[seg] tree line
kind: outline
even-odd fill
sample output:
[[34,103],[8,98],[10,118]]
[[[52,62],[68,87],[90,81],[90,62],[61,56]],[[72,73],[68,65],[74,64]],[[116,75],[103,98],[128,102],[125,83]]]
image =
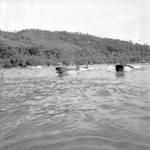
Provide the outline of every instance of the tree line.
[[145,44],[144,45],[136,43],[136,45],[130,41],[123,41],[116,39],[101,38],[86,34],[76,33],[71,33],[63,31],[64,32],[54,32],[38,30],[24,30],[16,33],[10,32],[6,32],[0,31],[0,65],[3,67],[23,67],[41,65],[47,65],[45,66],[53,65],[57,65],[59,62],[65,65],[76,64],[82,65],[83,64],[92,64],[111,63],[115,63],[120,62],[129,63],[150,62],[150,46]]

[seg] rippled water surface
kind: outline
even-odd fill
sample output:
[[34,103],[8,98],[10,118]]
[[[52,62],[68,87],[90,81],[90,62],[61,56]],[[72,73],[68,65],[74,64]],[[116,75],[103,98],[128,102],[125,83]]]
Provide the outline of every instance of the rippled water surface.
[[0,86],[0,150],[150,150],[150,68],[150,64],[145,65],[141,65],[141,68],[126,72],[122,75],[115,74],[113,71],[107,71],[107,65],[98,67],[98,69],[89,71],[85,71],[73,76],[67,76],[60,78],[56,76],[50,77],[50,76],[26,78],[21,77],[17,78],[8,78],[1,77]]

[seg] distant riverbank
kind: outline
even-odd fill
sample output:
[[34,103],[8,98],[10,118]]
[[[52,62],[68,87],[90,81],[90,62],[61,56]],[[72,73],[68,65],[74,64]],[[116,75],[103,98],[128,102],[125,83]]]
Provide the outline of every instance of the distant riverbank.
[[85,34],[74,33],[66,32],[54,32],[38,30],[23,30],[18,32],[8,32],[0,31],[0,65],[7,68],[18,67],[23,67],[40,65],[45,66],[57,65],[60,63],[64,65],[76,64],[78,65],[91,64],[89,65],[96,64],[100,64],[115,63],[120,62],[127,63],[150,62],[150,45],[144,45],[136,43],[135,44],[130,41],[124,41],[117,39],[102,38],[91,35]]

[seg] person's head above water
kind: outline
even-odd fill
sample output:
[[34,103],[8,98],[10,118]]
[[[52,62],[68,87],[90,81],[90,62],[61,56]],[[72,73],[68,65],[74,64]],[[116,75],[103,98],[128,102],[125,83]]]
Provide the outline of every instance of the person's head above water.
[[124,65],[120,64],[115,65],[115,68],[116,72],[123,72],[124,70]]

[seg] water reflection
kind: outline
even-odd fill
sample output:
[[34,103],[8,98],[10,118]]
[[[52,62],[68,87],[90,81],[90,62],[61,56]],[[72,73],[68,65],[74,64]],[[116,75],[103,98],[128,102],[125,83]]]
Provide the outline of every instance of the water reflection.
[[56,76],[62,78],[68,76],[68,73],[66,72],[62,73],[60,73]]
[[123,70],[122,72],[116,72],[116,74],[115,74],[117,78],[124,78],[125,74]]

